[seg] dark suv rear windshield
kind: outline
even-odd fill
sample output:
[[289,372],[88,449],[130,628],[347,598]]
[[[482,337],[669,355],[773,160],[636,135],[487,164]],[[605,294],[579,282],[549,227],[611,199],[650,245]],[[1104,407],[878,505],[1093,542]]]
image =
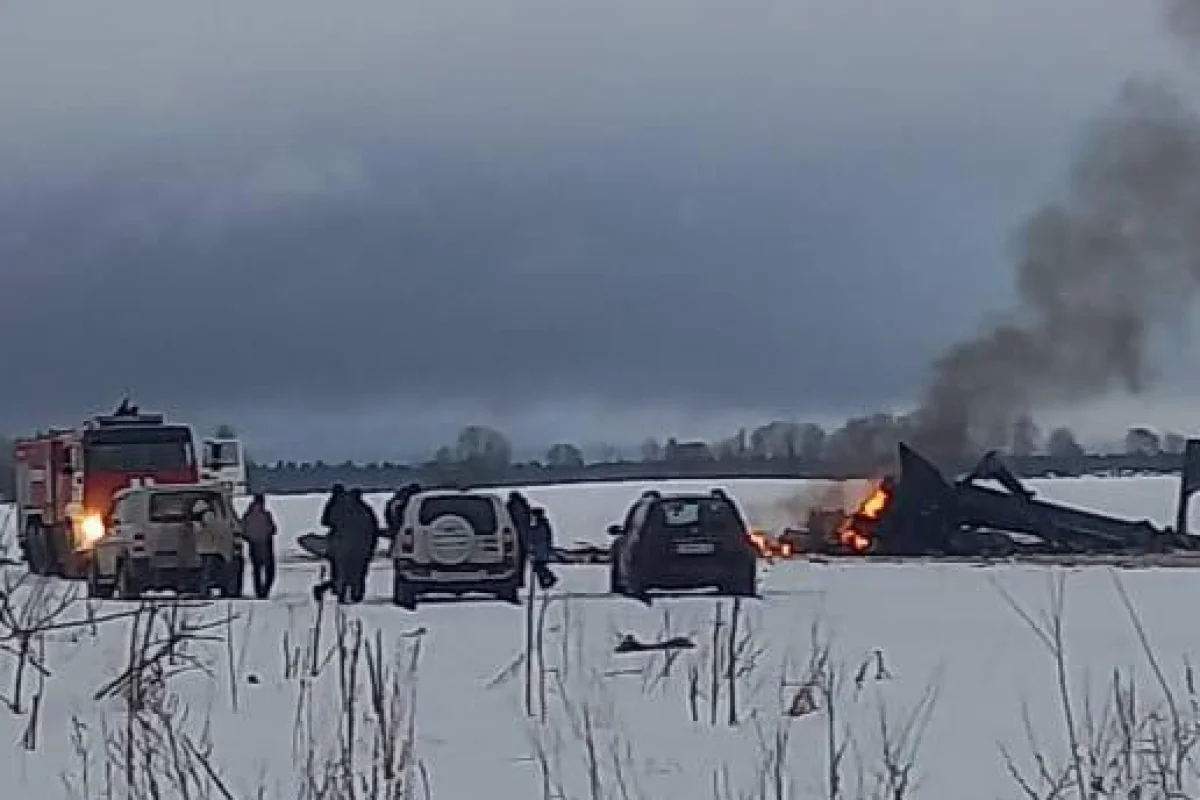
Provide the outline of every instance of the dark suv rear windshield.
[[662,501],[662,512],[661,523],[668,529],[688,528],[700,525],[707,529],[716,530],[739,530],[742,526],[738,513],[732,504],[724,498],[667,498]]
[[458,496],[432,497],[423,499],[420,506],[419,521],[420,525],[429,525],[440,516],[451,515],[460,516],[466,520],[478,534],[493,534],[498,526],[493,504],[491,499],[465,494]]
[[203,500],[219,513],[224,509],[223,498],[218,492],[198,490],[151,494],[149,505],[150,521],[158,523],[183,522],[191,519],[191,511],[197,501]]

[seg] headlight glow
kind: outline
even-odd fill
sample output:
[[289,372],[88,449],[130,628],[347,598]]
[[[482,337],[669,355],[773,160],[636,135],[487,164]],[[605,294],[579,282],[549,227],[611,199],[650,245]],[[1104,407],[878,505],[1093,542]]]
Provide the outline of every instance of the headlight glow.
[[105,528],[103,520],[99,515],[88,515],[81,521],[80,530],[83,538],[86,544],[93,545],[105,536]]

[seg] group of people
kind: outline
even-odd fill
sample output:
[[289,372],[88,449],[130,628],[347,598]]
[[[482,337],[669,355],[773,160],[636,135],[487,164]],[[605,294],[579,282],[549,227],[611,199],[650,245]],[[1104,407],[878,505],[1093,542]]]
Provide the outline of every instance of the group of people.
[[365,595],[366,581],[381,531],[378,518],[358,488],[348,489],[340,483],[334,485],[320,517],[320,524],[329,531],[327,539],[327,555],[330,566],[330,577],[313,588],[314,599],[321,601],[332,590],[340,603],[361,603]]
[[[340,604],[361,603],[364,599],[367,578],[380,536],[394,536],[402,525],[408,501],[423,490],[417,483],[410,484],[397,491],[385,507],[383,527],[359,488],[348,489],[340,483],[334,485],[321,513],[320,525],[328,530],[327,555],[330,566],[329,577],[313,587],[314,598],[320,602],[332,591]],[[505,504],[517,531],[519,569],[524,570],[527,562],[541,589],[553,588],[558,579],[549,566],[553,551],[553,532],[544,509],[532,506],[522,492],[512,491]],[[255,494],[241,521],[242,533],[248,545],[255,595],[261,599],[269,597],[276,573],[274,542],[278,528],[262,494]]]

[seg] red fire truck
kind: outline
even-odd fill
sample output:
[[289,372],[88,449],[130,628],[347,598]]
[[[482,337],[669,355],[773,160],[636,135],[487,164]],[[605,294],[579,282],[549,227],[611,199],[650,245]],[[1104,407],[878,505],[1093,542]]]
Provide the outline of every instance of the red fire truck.
[[142,414],[126,401],[111,415],[93,417],[78,428],[52,430],[16,442],[15,453],[18,536],[26,563],[34,574],[79,578],[86,577],[91,545],[104,535],[105,519],[114,493],[138,481],[171,484],[196,483],[199,479],[192,429],[187,425],[167,423],[161,414]]

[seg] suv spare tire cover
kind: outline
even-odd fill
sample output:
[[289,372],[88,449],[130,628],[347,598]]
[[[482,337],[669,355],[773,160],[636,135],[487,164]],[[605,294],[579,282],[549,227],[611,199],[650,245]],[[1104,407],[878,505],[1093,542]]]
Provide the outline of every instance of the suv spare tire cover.
[[429,554],[432,560],[442,564],[453,565],[462,564],[468,560],[474,548],[475,533],[473,527],[464,517],[452,514],[445,514],[435,518],[428,527],[429,535],[428,544]]

